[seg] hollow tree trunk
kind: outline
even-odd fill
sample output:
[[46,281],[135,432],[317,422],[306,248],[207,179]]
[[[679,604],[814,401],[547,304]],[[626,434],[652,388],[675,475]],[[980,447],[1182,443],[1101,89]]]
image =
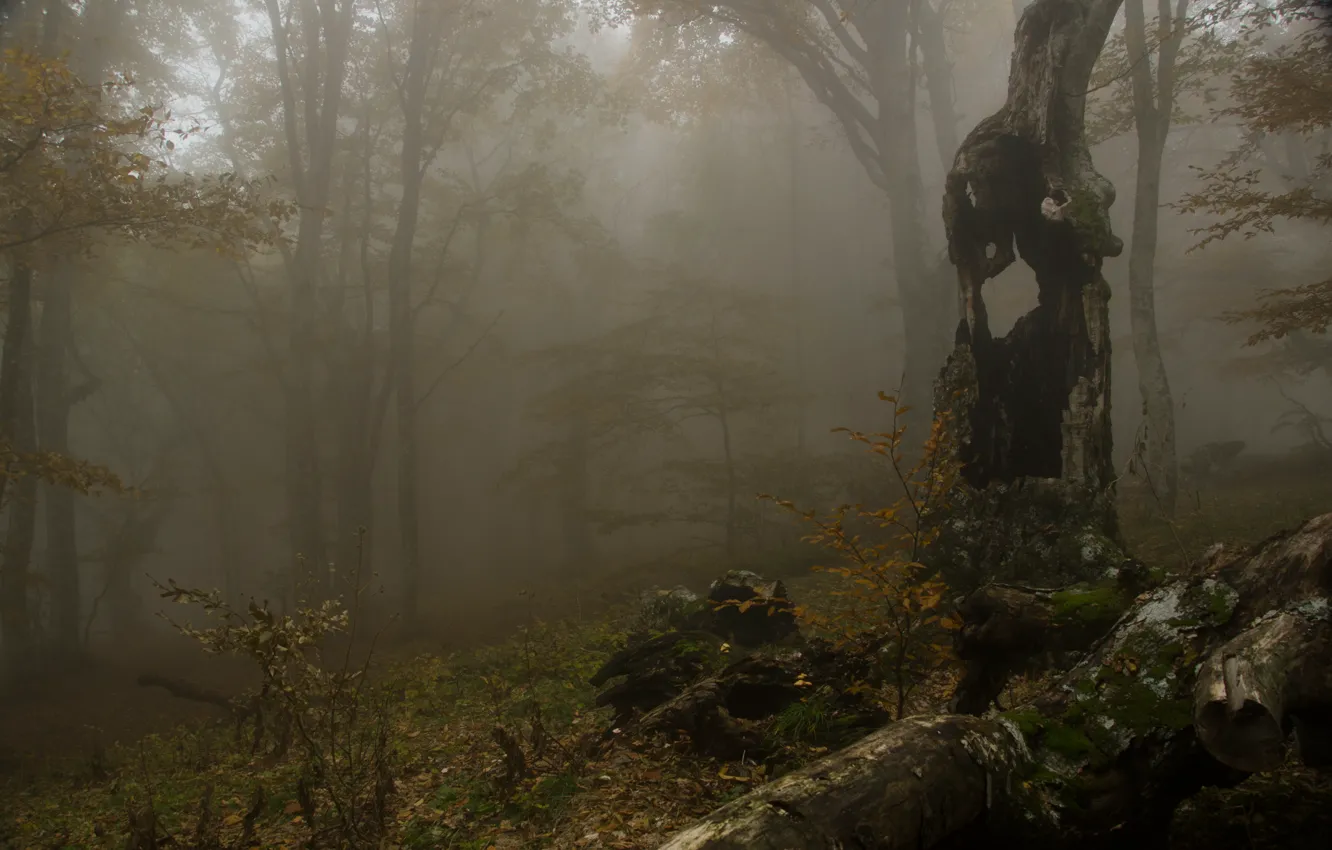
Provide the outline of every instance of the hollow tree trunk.
[[[1325,594],[1332,582],[1332,518],[1329,513],[1245,553],[1218,549],[1198,572],[1144,594],[1052,689],[1029,704],[987,719],[960,715],[908,718],[726,805],[666,842],[660,850],[721,850],[739,847],[802,850],[840,845],[885,849],[950,846],[1079,847],[1161,845],[1176,805],[1205,785],[1237,783],[1246,773],[1278,767],[1293,742],[1307,765],[1327,768],[1326,749],[1332,693],[1326,660],[1332,656],[1332,623]],[[1299,732],[1293,740],[1285,732],[1289,724]]]
[[[1001,552],[1047,546],[1050,529],[1083,531],[1117,541],[1111,458],[1109,288],[1101,272],[1102,258],[1121,254],[1123,243],[1112,233],[1107,211],[1114,198],[1114,187],[1094,169],[1084,135],[1085,91],[1120,0],[1039,0],[1026,8],[1017,27],[1007,103],[966,136],[946,181],[942,214],[965,313],[955,333],[956,345],[936,388],[936,408],[954,410],[973,525],[953,535],[964,539],[973,581],[995,575],[1031,579],[1036,572],[1077,579],[1082,565],[1043,558],[1016,559]],[[1019,258],[1034,270],[1039,288],[1038,306],[1018,321],[1007,337],[992,336],[981,288]]]
[[1160,3],[1155,80],[1147,46],[1143,0],[1127,0],[1125,38],[1131,65],[1135,125],[1138,140],[1135,202],[1128,272],[1131,330],[1140,391],[1146,422],[1146,468],[1153,493],[1167,515],[1174,515],[1178,492],[1178,474],[1173,400],[1158,335],[1154,295],[1154,280],[1163,160],[1175,99],[1175,61],[1185,25],[1189,0],[1177,0],[1173,14],[1168,1]]

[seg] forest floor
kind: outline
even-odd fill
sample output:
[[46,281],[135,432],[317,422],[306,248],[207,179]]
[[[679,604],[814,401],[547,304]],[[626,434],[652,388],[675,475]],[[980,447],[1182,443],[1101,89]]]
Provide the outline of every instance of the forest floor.
[[[508,640],[450,653],[415,653],[401,647],[382,653],[377,678],[392,694],[386,741],[396,780],[387,804],[388,839],[380,846],[398,848],[655,848],[672,831],[771,778],[827,752],[827,741],[809,731],[820,718],[784,713],[767,730],[778,754],[759,765],[749,760],[723,762],[694,755],[679,745],[612,734],[613,744],[591,758],[582,758],[583,745],[608,731],[609,714],[596,708],[588,677],[621,645],[630,612],[614,608],[574,621],[527,624]],[[130,685],[148,662],[224,691],[248,680],[240,664],[201,667],[188,641],[171,650],[100,665],[79,680],[51,685],[24,700],[0,703],[0,758],[9,746],[12,764],[0,763],[0,849],[125,847],[130,811],[150,800],[164,832],[177,837],[179,847],[203,847],[202,833],[215,833],[223,847],[294,848],[303,846],[309,832],[297,760],[254,757],[221,711]],[[1251,543],[1332,508],[1332,477],[1274,463],[1185,492],[1175,522],[1166,522],[1151,497],[1126,490],[1121,507],[1125,534],[1136,556],[1153,565],[1177,568],[1216,542]],[[1320,822],[1323,838],[1332,827],[1332,785],[1294,767],[1253,777],[1234,790],[1209,790],[1180,809],[1175,847],[1299,848],[1290,825]],[[507,787],[500,781],[505,757],[492,734],[495,727],[530,728],[534,710],[550,740],[529,761],[530,775]],[[821,574],[788,578],[791,597],[814,608],[836,606],[834,579]],[[933,713],[941,708],[951,683],[946,672],[922,692],[913,710]],[[1018,680],[1004,701],[1010,704],[1040,684]],[[94,731],[92,717],[121,717],[118,729]],[[44,739],[59,757],[32,759]],[[365,768],[374,746],[347,760]]]

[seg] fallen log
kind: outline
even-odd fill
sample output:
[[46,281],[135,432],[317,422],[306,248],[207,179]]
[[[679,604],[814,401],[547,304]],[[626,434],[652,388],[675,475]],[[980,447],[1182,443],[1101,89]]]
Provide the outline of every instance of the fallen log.
[[1031,704],[984,718],[955,715],[909,718],[735,800],[670,839],[661,850],[729,850],[740,847],[798,850],[832,847],[931,848],[974,840],[1000,840],[1001,846],[1084,847],[1163,843],[1176,806],[1203,786],[1235,784],[1250,772],[1279,765],[1292,745],[1307,766],[1326,766],[1332,701],[1332,611],[1332,513],[1244,552],[1217,550],[1197,571],[1143,594],[1077,664]]
[[662,844],[660,850],[740,850],[797,850],[832,847],[931,847],[984,818],[1008,797],[1016,783],[1016,773],[1027,760],[1020,737],[1001,723],[957,715],[932,718],[909,718],[890,726],[805,769],[788,774],[719,809]]
[[957,657],[964,662],[964,672],[956,690],[951,710],[964,714],[980,714],[993,705],[1010,677],[1019,670],[1034,671],[1063,666],[1068,657],[1085,650],[1111,627],[1137,595],[1147,587],[1144,567],[1130,563],[1098,583],[1049,589],[994,583],[978,588],[959,602],[958,613],[964,625],[954,640]]
[[253,711],[253,706],[188,681],[156,674],[145,673],[139,676],[136,683],[141,687],[157,687],[165,690],[174,697],[185,700],[213,705],[226,710],[239,720],[248,717]]

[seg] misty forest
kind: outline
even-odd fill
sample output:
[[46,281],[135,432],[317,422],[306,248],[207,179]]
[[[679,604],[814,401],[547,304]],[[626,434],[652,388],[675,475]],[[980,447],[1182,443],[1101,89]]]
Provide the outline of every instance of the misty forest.
[[101,0],[2,0],[0,36],[0,848],[788,850],[839,848],[1327,848],[1332,814],[1332,26],[1317,0]]

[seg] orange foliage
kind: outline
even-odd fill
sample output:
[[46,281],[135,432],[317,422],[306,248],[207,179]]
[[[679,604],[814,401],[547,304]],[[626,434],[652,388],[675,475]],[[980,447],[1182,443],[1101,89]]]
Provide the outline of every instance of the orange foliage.
[[[835,613],[814,612],[802,607],[797,612],[811,626],[833,636],[838,646],[858,646],[881,655],[883,678],[894,691],[896,715],[902,717],[912,690],[953,656],[944,636],[961,624],[942,612],[947,586],[922,559],[937,538],[961,469],[946,416],[937,417],[918,460],[909,467],[903,451],[905,428],[898,423],[909,409],[883,393],[880,398],[894,404],[892,431],[872,434],[836,429],[868,447],[871,453],[887,459],[904,492],[892,506],[874,509],[844,504],[822,519],[813,511],[799,511],[790,501],[761,496],[799,514],[817,529],[804,539],[839,554],[841,564],[814,568],[846,580],[845,590],[835,591],[846,605]],[[873,531],[871,540],[847,526],[850,520],[864,521]]]

